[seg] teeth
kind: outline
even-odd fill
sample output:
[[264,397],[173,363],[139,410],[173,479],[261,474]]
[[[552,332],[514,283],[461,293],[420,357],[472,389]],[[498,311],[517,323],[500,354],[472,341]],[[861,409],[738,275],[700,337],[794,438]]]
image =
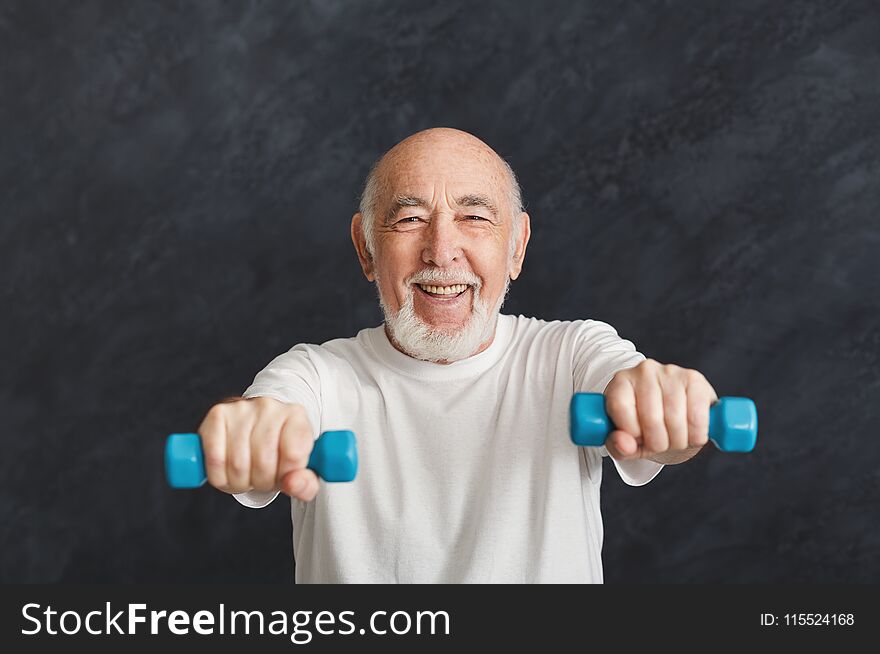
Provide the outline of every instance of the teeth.
[[468,288],[468,284],[460,284],[448,286],[434,286],[422,284],[419,284],[420,288],[429,293],[441,295],[452,295],[460,293],[464,291]]

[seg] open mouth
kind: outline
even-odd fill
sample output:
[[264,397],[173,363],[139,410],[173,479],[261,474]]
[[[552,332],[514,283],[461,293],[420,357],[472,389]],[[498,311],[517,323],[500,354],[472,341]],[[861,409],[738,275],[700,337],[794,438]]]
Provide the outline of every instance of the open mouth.
[[456,298],[462,295],[471,288],[469,284],[458,284],[442,286],[416,283],[415,286],[423,293],[433,298],[444,299],[449,299]]

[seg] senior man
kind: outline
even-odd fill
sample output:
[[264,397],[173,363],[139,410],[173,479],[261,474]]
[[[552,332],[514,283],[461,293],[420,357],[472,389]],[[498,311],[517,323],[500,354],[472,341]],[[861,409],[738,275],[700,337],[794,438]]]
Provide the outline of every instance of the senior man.
[[[281,491],[291,497],[296,582],[602,582],[600,492],[602,457],[610,454],[623,481],[636,487],[647,483],[666,465],[687,461],[708,442],[709,406],[718,398],[705,377],[696,371],[648,360],[609,325],[598,320],[548,321],[499,313],[511,281],[520,275],[530,234],[530,217],[523,211],[519,187],[511,167],[480,139],[459,130],[438,127],[414,134],[385,153],[371,169],[350,232],[365,277],[377,287],[385,324],[318,345],[300,344],[270,362],[240,399],[213,406],[200,426],[209,483],[252,508],[267,506]],[[306,465],[315,437],[329,429],[352,429],[358,436],[360,471],[352,484],[322,484]],[[607,412],[618,427],[602,448],[575,448],[567,436],[568,405],[573,392],[605,392]]]

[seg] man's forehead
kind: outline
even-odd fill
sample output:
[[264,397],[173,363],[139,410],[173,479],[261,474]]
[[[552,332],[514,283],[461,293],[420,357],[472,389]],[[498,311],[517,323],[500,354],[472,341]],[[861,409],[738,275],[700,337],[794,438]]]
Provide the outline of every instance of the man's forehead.
[[407,175],[388,179],[386,184],[387,198],[392,199],[398,196],[415,196],[431,198],[441,193],[450,198],[456,198],[474,195],[486,195],[495,197],[500,190],[499,180],[488,177],[482,178],[471,176],[447,176],[439,174],[428,176],[417,176]]
[[428,159],[403,165],[389,166],[383,177],[386,199],[393,199],[399,196],[431,197],[441,192],[453,198],[481,195],[496,198],[505,193],[506,179],[490,161],[470,161],[460,160],[452,164],[435,162]]

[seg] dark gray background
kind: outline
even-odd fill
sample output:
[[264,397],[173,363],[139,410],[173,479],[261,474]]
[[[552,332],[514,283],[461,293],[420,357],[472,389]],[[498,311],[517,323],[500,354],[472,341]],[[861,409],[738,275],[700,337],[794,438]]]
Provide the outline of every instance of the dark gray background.
[[595,318],[609,322],[648,356],[703,371],[720,395],[750,395],[760,408],[760,443],[750,456],[706,452],[641,488],[625,487],[606,460],[603,496],[607,582],[880,582],[880,470],[878,464],[880,313],[877,258],[880,253],[880,6],[875,2],[490,2],[4,2],[0,8],[0,279],[2,291],[0,418],[0,580],[10,581],[289,581],[294,576],[288,501],[253,512],[218,491],[174,492],[163,483],[162,446],[167,432],[194,429],[212,402],[243,390],[270,359],[298,342],[323,342],[381,321],[373,289],[362,277],[347,233],[363,178],[373,158],[405,136],[432,125],[470,130],[508,158],[521,179],[534,231],[524,270],[504,310],[549,319]]

